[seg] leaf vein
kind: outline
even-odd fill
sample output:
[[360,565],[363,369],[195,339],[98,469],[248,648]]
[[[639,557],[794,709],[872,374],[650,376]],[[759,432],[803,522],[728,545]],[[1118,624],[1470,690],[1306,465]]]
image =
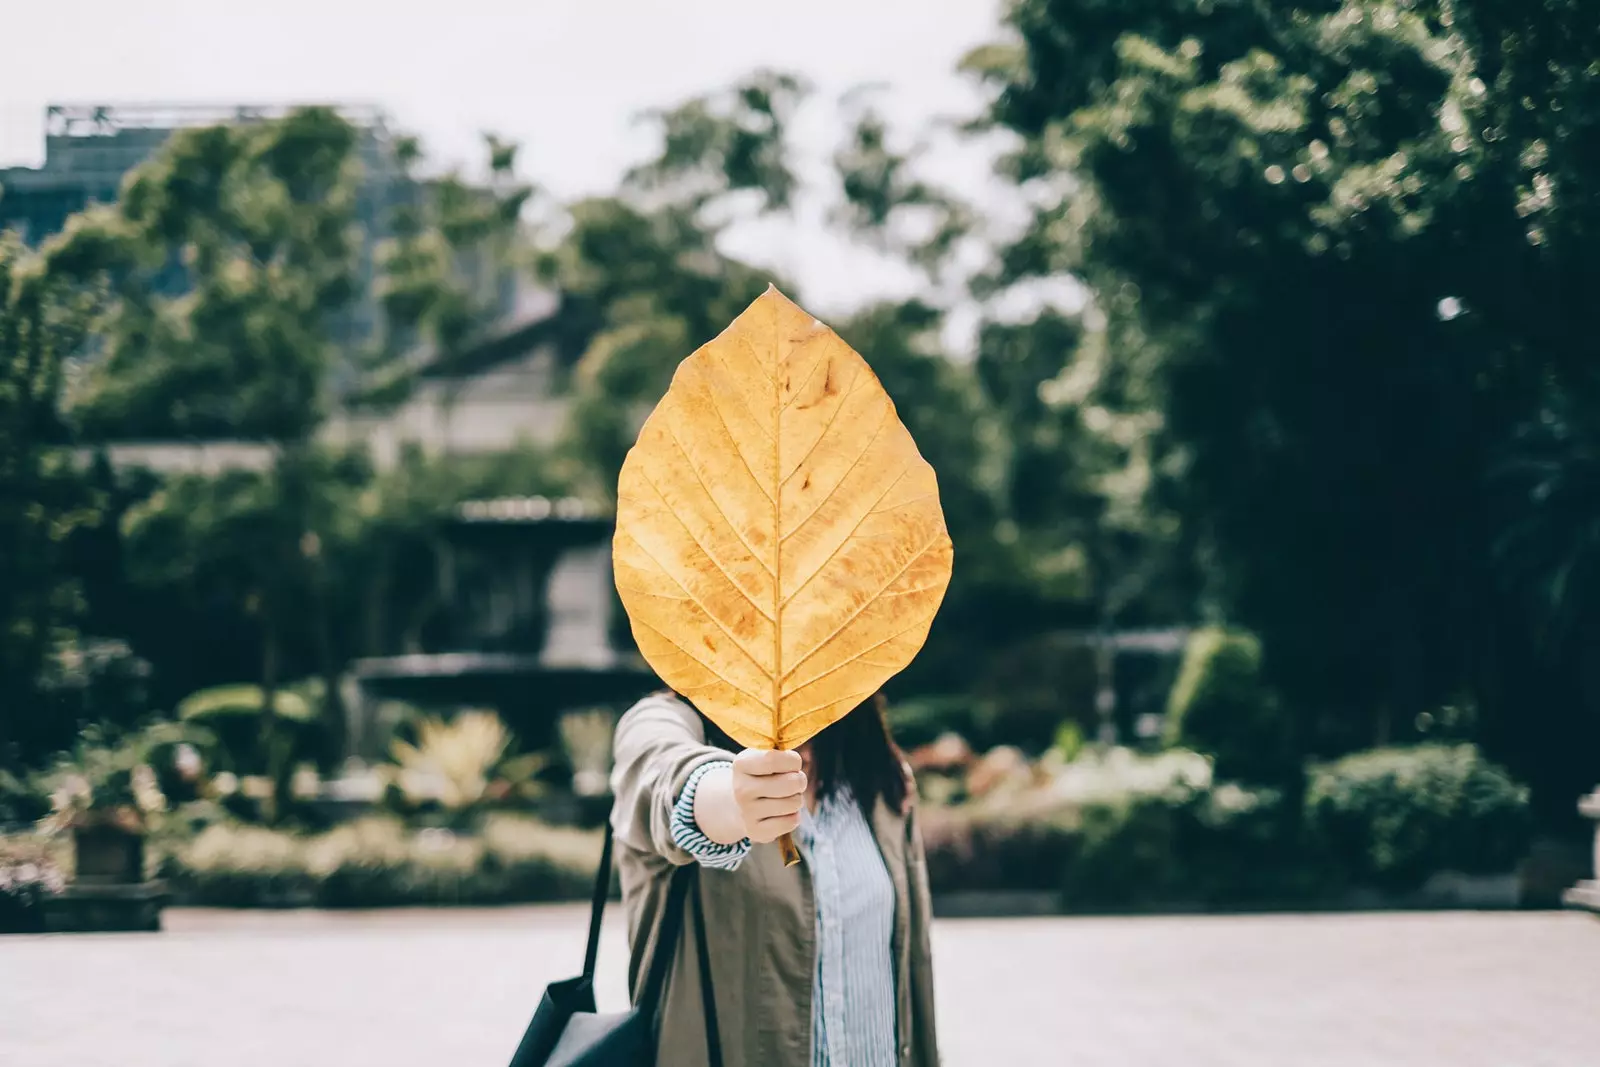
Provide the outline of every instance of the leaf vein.
[[887,590],[915,564],[927,555],[940,541],[944,535],[942,527],[920,547],[899,569],[865,600],[826,637],[800,658],[784,674],[785,681],[797,669],[834,640]]
[[846,535],[795,589],[781,601],[780,608],[785,607],[797,596],[825,569],[831,564],[851,541],[855,539],[858,532],[867,519],[878,513],[876,507],[904,478],[912,470],[909,462],[897,477],[889,483],[874,503],[874,507],[866,512]]

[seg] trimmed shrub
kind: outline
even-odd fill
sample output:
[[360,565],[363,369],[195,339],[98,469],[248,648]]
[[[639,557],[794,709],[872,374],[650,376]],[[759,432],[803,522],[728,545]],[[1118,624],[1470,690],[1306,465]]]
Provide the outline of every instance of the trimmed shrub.
[[163,859],[162,871],[188,903],[228,907],[272,907],[311,904],[313,896],[303,843],[292,835],[263,828],[218,823],[206,828],[195,839]]
[[1296,762],[1289,751],[1285,723],[1274,696],[1261,678],[1261,651],[1259,641],[1251,635],[1210,628],[1192,634],[1169,698],[1166,742],[1213,756],[1217,777],[1256,782],[1277,782],[1293,775]]
[[929,807],[922,820],[931,881],[935,892],[970,890],[1059,890],[1068,909],[1092,911],[1146,910],[1177,906],[1227,906],[1262,902],[1283,903],[1311,900],[1326,882],[1308,866],[1298,842],[1294,812],[1281,791],[1212,782],[1210,762],[1196,753],[1173,749],[1152,757],[1117,749],[1056,768],[1048,789],[995,803],[977,802],[951,808]]
[[1510,869],[1524,856],[1530,841],[1529,792],[1503,769],[1487,761],[1472,744],[1379,748],[1312,768],[1306,794],[1305,821],[1317,845],[1355,882],[1391,890],[1415,889],[1434,873],[1447,870],[1473,874],[1501,873]]
[[1052,891],[1060,888],[1079,847],[1079,835],[1070,819],[983,815],[968,809],[929,807],[920,818],[931,888],[936,892],[988,891]]
[[410,830],[398,820],[385,817],[363,818],[318,835],[300,835],[235,824],[217,824],[204,829],[193,841],[177,846],[163,861],[163,871],[187,903],[239,907],[367,907],[475,903],[519,903],[582,898],[591,886],[600,850],[599,834],[551,827],[525,817],[499,814],[486,818],[478,834],[457,833],[441,828]]

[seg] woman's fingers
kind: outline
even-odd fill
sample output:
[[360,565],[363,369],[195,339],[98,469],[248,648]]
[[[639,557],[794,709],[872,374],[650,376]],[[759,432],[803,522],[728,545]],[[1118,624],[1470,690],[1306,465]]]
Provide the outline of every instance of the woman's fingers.
[[802,797],[787,797],[785,798],[755,798],[741,806],[747,821],[771,818],[784,818],[797,815],[801,806]]
[[769,843],[786,833],[791,833],[797,829],[799,824],[799,814],[790,814],[761,819],[748,824],[748,835],[753,842],[763,844]]
[[764,776],[801,771],[802,761],[797,751],[791,751],[746,749],[735,756],[733,763],[736,772],[757,776]]
[[797,828],[807,786],[799,754],[791,751],[745,750],[733,760],[733,795],[751,839],[760,842],[768,842]]
[[786,773],[748,779],[752,798],[778,798],[799,797],[804,795],[807,783],[803,772],[786,772]]

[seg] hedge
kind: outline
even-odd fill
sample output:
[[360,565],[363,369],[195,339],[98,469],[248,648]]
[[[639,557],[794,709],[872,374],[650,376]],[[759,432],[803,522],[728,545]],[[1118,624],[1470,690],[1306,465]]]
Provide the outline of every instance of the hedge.
[[213,824],[165,855],[161,868],[179,899],[188,904],[234,907],[311,906],[337,908],[413,905],[526,903],[580,898],[588,893],[599,857],[601,839],[598,833],[553,827],[520,816],[490,815],[475,834],[458,834],[440,829],[410,830],[396,818],[366,817],[321,834],[301,835],[232,823]]
[[1469,745],[1429,745],[1375,749],[1312,768],[1307,786],[1305,818],[1308,832],[1333,863],[1361,883],[1399,891],[1419,886],[1433,873],[1449,870],[1470,874],[1498,873],[1510,868],[1527,852],[1531,834],[1528,789]]

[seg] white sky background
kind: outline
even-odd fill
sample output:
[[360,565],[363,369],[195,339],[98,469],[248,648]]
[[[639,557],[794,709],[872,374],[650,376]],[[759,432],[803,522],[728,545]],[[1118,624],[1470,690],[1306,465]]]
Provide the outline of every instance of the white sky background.
[[[400,128],[420,133],[431,155],[449,163],[481,159],[480,132],[492,131],[522,143],[521,171],[562,199],[612,190],[624,169],[650,152],[650,132],[633,121],[638,112],[728,85],[742,74],[762,66],[798,71],[814,84],[818,98],[796,123],[795,141],[811,175],[825,167],[843,131],[835,106],[839,95],[862,83],[884,83],[883,106],[908,137],[939,116],[969,117],[981,108],[980,91],[954,70],[964,52],[998,36],[999,0],[810,0],[788,5],[729,0],[393,0],[145,0],[0,0],[0,165],[36,164],[42,154],[42,114],[45,103],[198,102],[227,104],[341,101],[380,104]],[[794,276],[808,305],[820,314],[839,314],[873,296],[907,294],[919,283],[903,269],[820,233],[821,203],[802,205],[797,223],[748,226],[730,235],[729,250]],[[988,177],[988,154],[981,147],[946,145],[929,158],[924,174],[974,197],[990,212],[1015,215],[1016,197]]]

